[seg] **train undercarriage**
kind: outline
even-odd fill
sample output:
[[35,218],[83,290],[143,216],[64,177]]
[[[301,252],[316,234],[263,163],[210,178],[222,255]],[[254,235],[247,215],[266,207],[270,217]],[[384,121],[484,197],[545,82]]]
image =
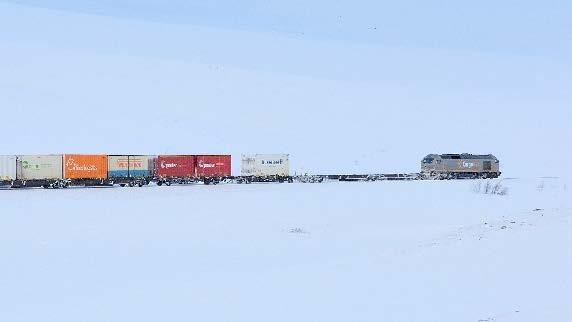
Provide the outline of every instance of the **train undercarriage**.
[[71,187],[101,187],[118,185],[122,187],[142,187],[148,185],[153,182],[159,186],[198,184],[210,185],[225,184],[279,183],[319,183],[331,181],[354,182],[395,181],[430,180],[452,180],[475,179],[491,179],[500,177],[501,172],[428,172],[415,173],[375,174],[362,174],[318,175],[272,176],[238,176],[216,177],[186,177],[182,178],[174,177],[167,178],[161,177],[123,178],[97,179],[62,179],[40,180],[31,180],[25,181],[21,180],[5,181],[0,182],[0,186],[11,188],[35,188],[42,187],[48,189],[59,189]]

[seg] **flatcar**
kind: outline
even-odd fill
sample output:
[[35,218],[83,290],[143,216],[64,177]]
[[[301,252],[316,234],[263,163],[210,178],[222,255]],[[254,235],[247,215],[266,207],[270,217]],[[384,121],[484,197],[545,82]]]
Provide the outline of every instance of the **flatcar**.
[[421,176],[425,179],[460,179],[464,178],[473,179],[482,178],[480,179],[497,178],[501,175],[499,161],[493,154],[479,155],[464,153],[462,154],[430,154],[421,160]]

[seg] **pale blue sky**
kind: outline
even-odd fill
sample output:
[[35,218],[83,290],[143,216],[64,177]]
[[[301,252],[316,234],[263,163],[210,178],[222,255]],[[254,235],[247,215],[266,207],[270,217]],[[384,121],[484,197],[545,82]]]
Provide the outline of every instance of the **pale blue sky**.
[[[6,133],[19,133],[11,140],[0,142],[1,153],[43,153],[82,152],[164,154],[168,153],[291,153],[294,171],[327,172],[342,171],[371,172],[418,171],[420,158],[429,153],[494,153],[501,159],[503,171],[509,175],[553,175],[567,172],[572,138],[572,35],[571,2],[559,1],[417,1],[352,1],[331,3],[324,1],[210,1],[200,5],[185,1],[134,0],[66,1],[0,1],[0,107],[9,121],[3,125]],[[125,134],[130,125],[137,124],[137,129]]]
[[352,42],[361,42],[382,45],[416,47],[451,48],[498,52],[507,52],[526,55],[544,55],[564,57],[572,54],[572,2],[564,0],[549,1],[507,0],[456,1],[452,0],[426,1],[381,1],[357,0],[353,1],[253,0],[234,1],[222,0],[200,1],[174,0],[94,0],[90,1],[72,0],[2,0],[5,2],[118,17],[224,28],[283,33],[310,38],[324,38]]

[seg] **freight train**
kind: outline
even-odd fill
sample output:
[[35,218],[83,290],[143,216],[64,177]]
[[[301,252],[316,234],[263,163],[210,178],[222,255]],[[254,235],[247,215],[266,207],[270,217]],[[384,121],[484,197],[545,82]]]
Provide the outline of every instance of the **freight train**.
[[355,174],[296,176],[290,175],[288,154],[265,154],[241,155],[241,176],[233,176],[231,171],[232,159],[230,155],[103,155],[65,154],[63,155],[32,155],[0,156],[0,186],[7,186],[15,188],[32,187],[57,188],[66,188],[70,186],[142,186],[154,182],[158,185],[185,184],[195,183],[216,184],[223,182],[245,183],[260,182],[322,182],[326,180],[353,181],[407,180],[480,179],[496,178],[500,176],[499,161],[494,155],[452,154],[429,154],[421,162],[421,173],[373,174]]
[[163,185],[196,183],[215,184],[227,180],[233,180],[238,183],[265,182],[292,182],[289,172],[289,156],[285,154],[268,154],[246,155],[242,156],[242,165],[241,176],[237,177],[231,175],[231,155],[161,155],[157,156],[139,155],[105,155],[65,154],[63,155],[34,155],[0,156],[0,185],[16,188],[25,187],[63,188],[71,186],[111,186],[115,185],[126,186],[140,186],[147,185],[151,182],[156,182],[159,186]]

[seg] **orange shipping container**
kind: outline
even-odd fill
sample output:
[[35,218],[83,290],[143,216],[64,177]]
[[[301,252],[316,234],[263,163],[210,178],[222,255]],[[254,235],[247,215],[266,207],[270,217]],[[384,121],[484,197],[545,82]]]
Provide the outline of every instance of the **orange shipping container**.
[[107,179],[108,169],[108,155],[64,155],[64,179]]

